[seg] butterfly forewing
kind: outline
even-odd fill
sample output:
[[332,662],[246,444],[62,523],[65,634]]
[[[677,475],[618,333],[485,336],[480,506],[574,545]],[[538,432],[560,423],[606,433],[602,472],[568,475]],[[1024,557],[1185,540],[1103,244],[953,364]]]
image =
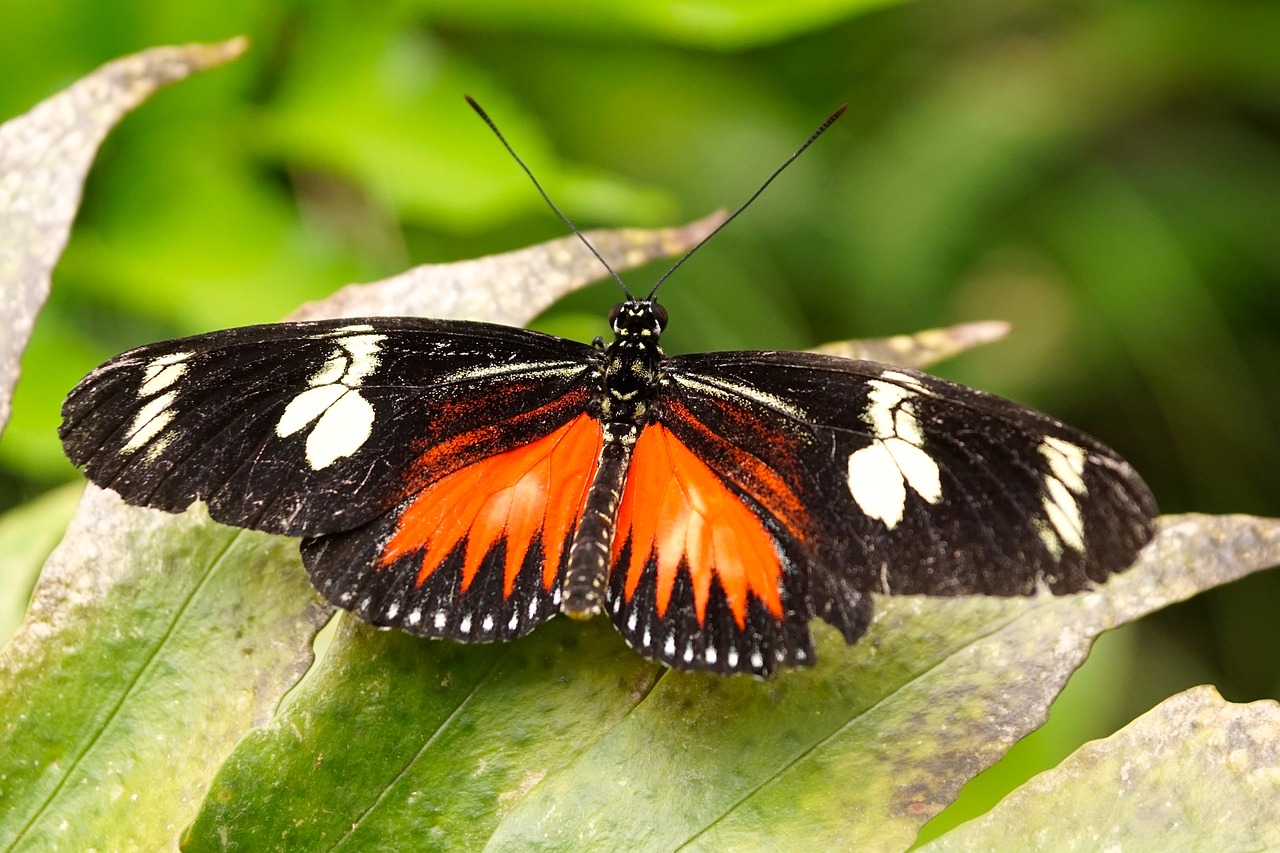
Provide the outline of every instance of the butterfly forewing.
[[[671,430],[693,443],[704,429],[759,461],[747,465],[718,453],[708,457],[723,478],[752,494],[760,491],[750,475],[754,469],[775,472],[791,489],[786,501],[771,501],[793,518],[780,528],[796,538],[822,566],[815,571],[844,574],[858,589],[898,594],[1030,594],[1042,585],[1056,593],[1076,591],[1130,565],[1153,533],[1154,502],[1145,485],[1129,465],[1098,441],[1045,415],[1003,399],[910,370],[808,353],[746,353],[695,354],[670,359],[667,392],[681,415],[671,420]],[[796,514],[792,499],[804,507]]]
[[552,407],[566,420],[584,408],[592,373],[590,347],[549,336],[493,325],[398,318],[268,325],[229,330],[142,347],[115,358],[89,375],[66,399],[61,434],[68,454],[95,482],[118,492],[130,503],[178,512],[198,499],[206,501],[215,520],[298,537],[332,533],[364,525],[400,503],[423,479],[422,454],[453,441],[456,453],[435,455],[433,465],[444,469],[466,458],[502,450],[559,424],[548,422],[529,427],[527,414]]

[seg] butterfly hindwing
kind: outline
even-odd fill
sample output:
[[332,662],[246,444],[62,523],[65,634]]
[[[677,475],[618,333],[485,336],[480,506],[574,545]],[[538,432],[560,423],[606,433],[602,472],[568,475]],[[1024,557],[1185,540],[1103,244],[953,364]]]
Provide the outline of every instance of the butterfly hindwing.
[[[569,540],[582,519],[585,498],[601,451],[601,431],[597,419],[561,402],[524,417],[527,441],[513,440],[499,453],[478,454],[447,446],[432,447],[424,456],[448,456],[450,465],[427,465],[406,499],[362,528],[303,541],[302,556],[316,586],[332,602],[353,611],[374,625],[400,628],[419,635],[478,642],[518,638],[559,611],[561,582]],[[569,419],[548,432],[547,425],[565,418]]]

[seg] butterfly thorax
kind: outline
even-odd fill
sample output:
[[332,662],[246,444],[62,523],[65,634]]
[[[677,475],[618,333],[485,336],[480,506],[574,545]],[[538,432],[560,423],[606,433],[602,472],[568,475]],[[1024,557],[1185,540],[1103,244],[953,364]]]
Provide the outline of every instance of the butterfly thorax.
[[606,424],[606,438],[633,443],[644,424],[652,420],[660,379],[660,365],[665,356],[658,341],[667,321],[666,311],[653,300],[629,300],[616,306],[609,317],[615,338],[605,351],[599,403],[602,423]]

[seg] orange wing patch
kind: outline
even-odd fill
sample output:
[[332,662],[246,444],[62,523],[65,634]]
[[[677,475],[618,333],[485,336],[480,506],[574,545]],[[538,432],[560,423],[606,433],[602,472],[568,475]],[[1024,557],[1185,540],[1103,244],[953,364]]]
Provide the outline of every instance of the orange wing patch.
[[636,443],[626,485],[619,510],[618,525],[613,544],[613,559],[616,569],[622,548],[629,535],[632,544],[624,589],[625,599],[631,600],[650,555],[656,555],[657,574],[655,602],[659,616],[665,615],[681,561],[687,565],[693,583],[695,610],[700,625],[704,620],[713,577],[718,579],[739,629],[746,624],[748,596],[755,596],[778,618],[783,617],[780,590],[782,567],[771,537],[760,521],[693,452],[660,423],[647,426]]
[[584,500],[598,463],[602,440],[599,422],[584,413],[541,439],[485,458],[447,474],[423,489],[401,514],[394,534],[383,550],[378,565],[386,567],[407,554],[423,552],[417,584],[421,585],[462,540],[466,541],[460,592],[467,591],[487,553],[499,540],[505,540],[504,597],[510,595],[517,576],[535,539],[539,539],[545,559],[542,571],[542,586],[550,591],[559,570],[564,542],[581,518]]

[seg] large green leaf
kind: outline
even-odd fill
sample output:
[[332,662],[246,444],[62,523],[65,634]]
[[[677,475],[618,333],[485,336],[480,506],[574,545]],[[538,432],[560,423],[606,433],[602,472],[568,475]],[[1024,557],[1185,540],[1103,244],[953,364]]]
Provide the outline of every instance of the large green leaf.
[[584,625],[556,623],[508,646],[464,647],[346,625],[309,682],[269,726],[242,742],[219,774],[186,843],[187,849],[374,849],[408,843],[432,847],[673,849],[685,845],[711,849],[783,846],[905,849],[921,824],[951,801],[961,786],[1045,718],[1048,705],[1100,631],[1280,560],[1280,521],[1188,516],[1164,518],[1160,535],[1138,566],[1090,594],[1024,599],[880,600],[881,612],[866,639],[851,648],[822,629],[818,667],[767,682],[658,671],[629,652],[603,619]]
[[0,848],[24,850],[153,849],[178,830],[204,792],[205,781],[246,728],[267,719],[282,692],[295,682],[310,661],[310,638],[328,612],[309,587],[292,541],[215,525],[200,511],[176,517],[127,507],[114,494],[90,488],[64,540],[44,569],[24,623],[0,655],[0,776]]
[[1270,700],[1241,705],[1225,702],[1213,687],[1201,686],[1172,697],[1109,738],[1087,744],[1053,770],[1045,772],[1006,798],[994,810],[920,849],[932,853],[951,851],[1103,849],[1142,849],[1156,845],[1163,850],[1280,850],[1280,704]]

